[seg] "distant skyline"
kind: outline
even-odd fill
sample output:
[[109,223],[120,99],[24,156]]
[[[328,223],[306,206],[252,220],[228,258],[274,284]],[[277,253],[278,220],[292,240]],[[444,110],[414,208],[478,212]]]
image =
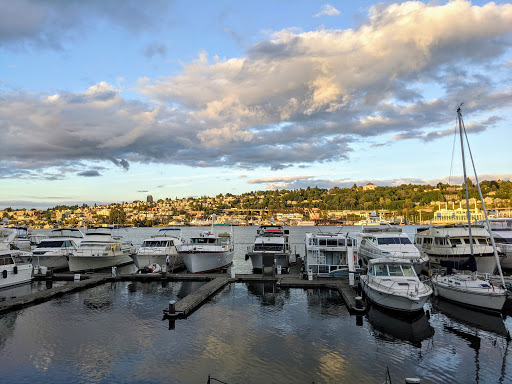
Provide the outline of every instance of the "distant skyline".
[[370,182],[379,185],[462,183],[459,149],[454,134],[457,106],[463,102],[462,111],[479,180],[512,180],[512,6],[511,2],[462,1],[339,1],[291,0],[250,2],[220,1],[107,1],[0,0],[0,208],[47,208],[57,205],[92,204],[163,198],[211,196],[271,189],[352,187]]

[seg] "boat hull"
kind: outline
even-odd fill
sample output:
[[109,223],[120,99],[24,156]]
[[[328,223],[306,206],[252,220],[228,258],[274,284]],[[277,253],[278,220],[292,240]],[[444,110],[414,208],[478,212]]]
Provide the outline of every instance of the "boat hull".
[[46,255],[41,255],[21,256],[21,258],[24,262],[33,263],[40,266],[44,266],[48,268],[57,269],[68,269],[68,257],[63,255]]
[[392,293],[379,290],[370,283],[369,284],[367,276],[361,276],[360,280],[362,288],[366,296],[372,303],[384,308],[395,311],[407,313],[422,311],[425,303],[430,295],[415,296],[414,298],[403,295],[396,295]]
[[282,269],[288,269],[290,265],[290,253],[275,253],[255,252],[251,252],[246,255],[250,258],[254,270],[262,270],[263,266],[263,255],[273,255],[276,268],[279,264]]
[[74,272],[91,271],[103,269],[116,266],[117,267],[124,265],[129,264],[133,262],[132,258],[124,254],[118,254],[120,255],[97,256],[79,256],[75,255],[69,257],[69,271]]
[[483,292],[477,292],[464,290],[445,284],[433,277],[431,281],[434,291],[434,295],[461,305],[479,309],[486,311],[498,312],[502,310],[506,300],[506,294],[495,293],[490,290]]
[[[0,288],[12,286],[26,283],[31,281],[33,268],[32,264],[18,264],[16,265],[10,264],[0,266]],[[16,273],[14,272],[16,267]]]
[[[136,254],[131,256],[137,268],[141,269],[145,267],[156,263],[161,266],[166,265],[166,261],[167,255],[145,254]],[[178,254],[169,254],[170,260],[170,268],[175,269],[183,268],[184,264],[182,255]]]
[[234,251],[224,251],[220,252],[195,252],[179,253],[182,257],[187,270],[192,273],[198,273],[211,272],[219,270],[230,265],[233,261]]
[[[494,274],[497,267],[497,263],[494,254],[488,254],[479,256],[475,255],[475,259],[477,264],[477,268],[479,273],[483,273]],[[440,261],[452,261],[459,262],[469,258],[471,254],[457,255],[451,255],[449,256],[445,255],[441,256],[437,254],[432,254],[426,253],[429,258],[430,266],[432,268],[441,268]]]

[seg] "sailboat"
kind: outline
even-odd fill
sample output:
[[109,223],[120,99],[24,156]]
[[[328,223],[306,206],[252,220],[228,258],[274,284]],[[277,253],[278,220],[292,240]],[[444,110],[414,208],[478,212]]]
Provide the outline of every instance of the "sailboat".
[[[431,281],[434,291],[434,295],[457,303],[463,305],[474,307],[481,310],[494,312],[501,311],[506,301],[507,293],[501,267],[492,232],[490,232],[490,237],[501,281],[501,286],[494,286],[489,280],[489,275],[486,273],[486,278],[482,279],[477,276],[477,265],[474,255],[471,219],[471,214],[469,210],[469,200],[468,185],[466,171],[464,147],[464,137],[465,137],[469,154],[472,162],[476,182],[482,203],[482,207],[488,227],[490,228],[489,221],[479,182],[464,126],[460,106],[457,111],[462,157],[462,161],[464,177],[468,224],[469,240],[471,254],[468,259],[462,262],[446,261],[441,261],[441,266],[447,267],[447,276],[438,275],[432,276]],[[466,274],[458,273],[451,274],[453,268],[460,269],[468,269],[472,272],[470,275]]]

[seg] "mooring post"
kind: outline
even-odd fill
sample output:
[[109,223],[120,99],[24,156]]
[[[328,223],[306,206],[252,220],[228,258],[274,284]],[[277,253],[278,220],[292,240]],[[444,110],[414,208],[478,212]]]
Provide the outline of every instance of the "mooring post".
[[362,309],[363,307],[363,301],[361,296],[356,296],[355,298],[356,308],[358,309]]
[[175,314],[175,307],[176,301],[172,300],[168,302],[170,303],[169,304],[168,313],[171,315]]

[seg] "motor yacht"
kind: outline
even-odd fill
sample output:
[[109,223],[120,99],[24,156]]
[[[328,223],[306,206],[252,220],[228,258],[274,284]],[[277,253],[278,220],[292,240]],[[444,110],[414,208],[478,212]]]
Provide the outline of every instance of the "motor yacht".
[[417,248],[410,240],[407,234],[403,233],[401,228],[388,226],[371,227],[363,226],[359,235],[360,241],[358,249],[358,255],[363,266],[367,267],[369,260],[376,258],[389,257],[406,259],[411,261],[417,274],[420,274],[428,259],[426,255],[422,256]]
[[[415,237],[414,243],[422,255],[428,256],[431,268],[440,268],[440,261],[463,261],[473,254],[477,263],[478,272],[493,274],[497,266],[497,262],[494,256],[493,249],[488,231],[483,225],[470,224],[457,224],[455,225],[440,225],[418,228]],[[470,230],[471,234],[472,242],[470,242]]]
[[114,239],[112,235],[112,228],[102,227],[88,229],[83,238],[78,249],[74,254],[69,256],[69,269],[71,272],[90,271],[128,264],[133,262],[132,258],[122,249],[122,241],[118,239]]
[[28,257],[21,257],[27,262],[31,262],[38,266],[42,266],[54,269],[61,269],[68,268],[68,258],[77,251],[84,236],[80,230],[75,228],[60,228],[56,229],[53,229],[47,237],[42,239],[32,252],[32,256]]
[[183,243],[183,239],[181,235],[181,229],[177,228],[163,228],[150,238],[145,239],[134,255],[132,255],[135,264],[139,270],[143,270],[144,268],[155,264],[161,266],[165,265],[168,257],[170,271],[184,267],[183,258],[178,252],[179,248]]
[[26,283],[31,281],[33,272],[33,267],[31,263],[26,263],[21,260],[20,255],[25,255],[26,252],[15,249],[11,249],[14,247],[13,242],[15,241],[17,234],[16,229],[12,228],[0,228],[0,288],[9,287],[15,285]]
[[214,234],[213,229],[209,231],[204,231],[195,237],[191,237],[189,241],[180,246],[179,254],[183,259],[185,265],[188,271],[192,273],[198,273],[218,271],[228,266],[232,263],[234,254],[234,244],[232,232],[227,233]]
[[366,296],[372,303],[385,308],[406,313],[418,312],[423,310],[423,306],[432,293],[432,289],[421,281],[417,275],[410,260],[395,258],[380,258],[369,260],[368,269],[367,274],[360,277],[361,286]]
[[248,247],[245,260],[251,259],[253,270],[260,271],[263,269],[263,259],[265,255],[272,255],[274,258],[274,264],[276,268],[280,268],[284,272],[288,272],[291,263],[292,253],[289,241],[289,231],[281,226],[279,225],[273,225],[273,219],[270,225],[263,225],[258,228],[253,245]]
[[[499,252],[502,257],[500,260],[501,265],[503,268],[512,269],[512,218],[489,218],[490,229]],[[486,229],[489,229],[485,220],[479,220],[478,224],[484,225]]]

